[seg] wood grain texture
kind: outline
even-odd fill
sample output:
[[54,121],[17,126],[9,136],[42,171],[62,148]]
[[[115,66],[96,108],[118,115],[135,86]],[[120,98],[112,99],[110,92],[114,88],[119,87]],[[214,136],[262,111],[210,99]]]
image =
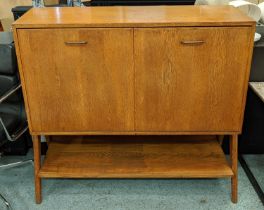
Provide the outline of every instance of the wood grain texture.
[[[135,29],[135,96],[135,129],[138,131],[184,131],[189,132],[206,131],[210,132],[223,131],[232,131],[241,132],[241,117],[244,107],[243,101],[245,96],[245,84],[248,80],[247,67],[249,57],[248,51],[251,47],[252,34],[252,28],[243,27],[229,28],[222,27],[198,28],[169,28]],[[182,44],[183,41],[202,41],[205,43],[187,44]]]
[[232,171],[227,162],[220,146],[215,137],[206,136],[204,137],[167,137],[156,137],[152,136],[146,137],[128,137],[121,136],[117,137],[74,137],[54,137],[50,143],[48,152],[42,168],[39,174],[41,177],[72,178],[194,178],[217,177],[229,177],[233,175]]
[[143,136],[150,135],[225,135],[223,134],[228,135],[236,134],[239,132],[233,131],[218,131],[220,132],[212,131],[214,132],[206,131],[194,131],[196,132],[184,131],[173,132],[165,131],[144,131],[140,132],[136,131],[128,131],[124,132],[120,131],[121,132],[115,131],[86,131],[82,132],[78,131],[58,132],[57,131],[51,132],[36,131],[38,132],[33,131],[35,132],[30,132],[32,136],[33,135],[52,135],[56,136],[61,135],[66,135],[70,136],[75,135],[111,135],[109,136],[116,135],[145,135]]
[[41,178],[39,177],[39,173],[41,166],[41,146],[40,137],[38,136],[32,136],[33,145],[34,155],[34,167],[35,185],[35,199],[37,204],[40,204],[42,202],[41,189]]
[[254,44],[254,38],[256,30],[256,26],[255,24],[252,28],[251,26],[251,32],[248,49],[244,52],[248,52],[248,56],[246,66],[245,78],[243,90],[244,90],[244,93],[242,99],[242,110],[240,118],[241,124],[240,130],[239,134],[240,133],[242,132],[242,128],[243,124],[244,116],[245,109],[247,96],[249,84],[249,81],[251,66],[253,54]]
[[22,87],[23,100],[24,100],[26,115],[27,115],[27,119],[29,128],[30,134],[34,136],[39,135],[37,134],[35,135],[31,133],[32,129],[31,124],[30,111],[28,103],[28,98],[25,86],[26,80],[25,82],[24,75],[24,70],[22,64],[21,51],[20,52],[19,41],[17,31],[18,30],[14,30],[13,33],[14,40],[16,53],[19,73],[21,83]]
[[143,6],[117,6],[113,7],[98,7],[76,8],[36,8],[32,9],[26,14],[14,23],[15,28],[31,28],[62,27],[155,27],[160,26],[164,27],[171,26],[222,26],[241,25],[252,26],[256,23],[250,18],[237,9],[231,6]]
[[[77,131],[81,132],[86,131],[134,131],[134,80],[133,47],[133,29],[33,29],[31,30],[19,30],[18,33],[20,53],[23,67],[24,88],[27,95],[31,127],[31,132],[62,132]],[[76,41],[87,41],[86,45],[66,45],[65,42],[74,42]]]

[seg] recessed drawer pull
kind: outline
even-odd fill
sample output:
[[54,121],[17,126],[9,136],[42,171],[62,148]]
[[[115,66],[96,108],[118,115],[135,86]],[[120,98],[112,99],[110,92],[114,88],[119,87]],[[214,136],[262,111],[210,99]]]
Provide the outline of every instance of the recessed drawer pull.
[[83,41],[69,42],[68,41],[64,43],[67,45],[83,45],[87,44],[87,41]]
[[201,40],[196,40],[192,41],[181,41],[181,44],[186,45],[200,45],[205,43],[205,41]]

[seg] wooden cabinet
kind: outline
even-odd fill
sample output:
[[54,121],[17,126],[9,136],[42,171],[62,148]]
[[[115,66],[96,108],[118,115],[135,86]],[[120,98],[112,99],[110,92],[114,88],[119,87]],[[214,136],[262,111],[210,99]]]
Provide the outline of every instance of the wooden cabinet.
[[[41,203],[41,178],[200,178],[223,177],[232,179],[232,201],[237,203],[237,135],[241,132],[255,29],[255,22],[233,7],[187,6],[162,6],[160,7],[111,7],[67,8],[47,8],[33,9],[14,23],[14,34],[22,85],[30,131],[33,137],[35,165],[35,178],[36,202]],[[231,163],[227,161],[219,143],[224,135],[230,135]],[[40,165],[40,135],[45,135],[49,143],[49,147],[44,163]]]
[[[246,52],[250,49],[251,29],[247,27],[230,28],[226,27],[210,27],[200,28],[190,27],[168,28],[103,29],[43,29],[19,30],[18,32],[24,69],[23,75],[26,81],[25,87],[27,90],[32,132],[54,133],[77,132],[143,132],[197,132],[240,131],[243,106],[244,82],[249,54]],[[237,38],[233,39],[236,34],[241,34]]]

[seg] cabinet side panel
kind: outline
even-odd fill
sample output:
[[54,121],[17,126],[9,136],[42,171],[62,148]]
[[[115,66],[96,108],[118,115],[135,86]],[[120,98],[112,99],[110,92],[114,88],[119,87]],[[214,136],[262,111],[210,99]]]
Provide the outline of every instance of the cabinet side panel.
[[22,88],[23,97],[25,105],[25,107],[27,118],[28,123],[29,127],[29,130],[32,134],[33,128],[32,130],[32,125],[30,117],[30,111],[28,103],[26,89],[25,85],[25,81],[23,73],[23,67],[21,57],[19,43],[18,34],[17,31],[19,30],[14,27],[13,30],[13,34],[15,46],[17,59],[18,63],[20,79]]
[[242,133],[243,122],[244,120],[244,115],[246,104],[248,90],[250,77],[251,66],[253,54],[254,44],[254,38],[256,30],[256,25],[253,25],[251,28],[251,36],[249,36],[249,38],[248,42],[250,43],[247,50],[245,50],[245,53],[248,52],[248,56],[246,68],[247,71],[244,83],[244,93],[242,101],[242,108],[240,124],[240,128],[239,133]]

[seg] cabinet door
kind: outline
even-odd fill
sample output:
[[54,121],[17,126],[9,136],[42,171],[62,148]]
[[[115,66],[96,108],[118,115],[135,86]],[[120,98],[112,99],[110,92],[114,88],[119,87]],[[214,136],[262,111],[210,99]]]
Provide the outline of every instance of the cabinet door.
[[18,33],[19,45],[22,64],[22,71],[30,118],[31,126],[33,132],[51,133],[72,132],[88,132],[92,131],[97,132],[130,131],[134,131],[134,75],[133,52],[133,31],[130,29],[20,29]]
[[245,27],[228,28],[224,27],[207,27],[203,28],[180,28],[148,29],[135,29],[135,90],[135,129],[138,131],[171,131],[192,132],[199,131],[203,132],[228,131],[239,131],[241,128],[246,85],[248,78],[248,69],[252,44],[252,29]]

